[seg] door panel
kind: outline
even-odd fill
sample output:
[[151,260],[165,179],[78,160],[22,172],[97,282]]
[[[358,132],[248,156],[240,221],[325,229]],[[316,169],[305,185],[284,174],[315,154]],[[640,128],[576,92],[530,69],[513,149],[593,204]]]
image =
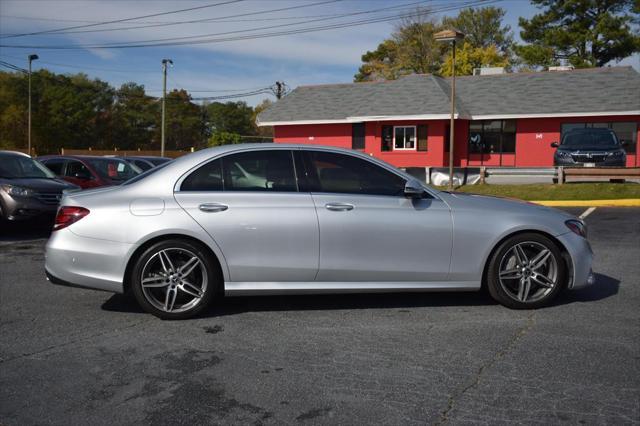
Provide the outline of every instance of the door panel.
[[[448,205],[437,199],[425,199],[413,200],[402,197],[376,196],[341,194],[313,194],[313,198],[316,206],[320,228],[320,269],[316,281],[446,281],[449,271],[452,240],[452,223]],[[337,210],[330,206],[353,206],[353,208]]]
[[[176,200],[206,231],[216,242],[221,249],[228,265],[232,281],[313,281],[318,269],[319,241],[317,217],[311,197],[308,193],[260,193],[244,192],[194,193],[180,192],[175,194]],[[222,208],[207,208],[215,205],[228,207]]]

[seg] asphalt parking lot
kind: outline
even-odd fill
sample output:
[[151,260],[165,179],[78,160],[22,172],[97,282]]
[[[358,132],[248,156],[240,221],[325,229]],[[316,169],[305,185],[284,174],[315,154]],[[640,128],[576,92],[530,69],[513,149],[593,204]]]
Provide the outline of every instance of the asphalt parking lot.
[[[125,296],[51,285],[44,278],[42,257],[47,231],[30,226],[7,230],[0,238],[0,425],[61,424],[473,424],[640,424],[640,208],[598,208],[586,218],[596,258],[597,285],[565,294],[553,307],[532,311],[514,311],[501,307],[482,294],[425,294],[247,297],[231,298],[218,302],[203,318],[169,323],[143,313]],[[567,209],[578,215],[586,209]]]

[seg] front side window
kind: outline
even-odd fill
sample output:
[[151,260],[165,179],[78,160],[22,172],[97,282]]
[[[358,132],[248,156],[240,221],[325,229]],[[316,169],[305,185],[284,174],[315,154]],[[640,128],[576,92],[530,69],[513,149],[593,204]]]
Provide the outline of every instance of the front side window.
[[403,126],[401,127],[394,127],[394,150],[415,150],[416,144],[416,126]]
[[55,174],[58,175],[62,175],[63,173],[64,160],[48,160],[42,163]]
[[83,163],[79,161],[69,161],[67,164],[65,175],[71,177],[82,179],[91,179],[91,173],[87,167]]
[[192,173],[183,182],[180,191],[250,191],[297,192],[297,185],[291,152],[286,150],[265,151],[257,151],[232,154],[205,164]]
[[404,194],[405,179],[383,168],[363,159],[347,155],[320,151],[308,151],[308,170],[312,192],[341,193],[376,195],[397,196]]

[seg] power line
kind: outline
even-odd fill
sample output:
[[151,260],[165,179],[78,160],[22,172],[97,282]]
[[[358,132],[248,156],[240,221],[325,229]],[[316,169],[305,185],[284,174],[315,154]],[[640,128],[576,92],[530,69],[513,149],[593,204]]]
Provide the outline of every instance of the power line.
[[[319,2],[274,9],[231,15],[214,18],[205,18],[193,20],[177,21],[172,22],[158,23],[147,25],[113,28],[106,28],[90,30],[70,31],[56,31],[49,35],[58,35],[79,33],[100,32],[122,31],[155,27],[163,27],[176,25],[211,22],[219,22],[224,19],[273,13],[322,5],[344,1],[342,0],[325,0]],[[7,38],[13,36],[4,36],[0,35],[0,38]],[[263,20],[280,19],[282,18],[272,18],[270,19],[265,19]],[[251,22],[256,21],[252,18]]]
[[[367,14],[377,13],[385,11],[392,10],[402,7],[405,8],[408,6],[417,6],[421,4],[433,1],[434,0],[422,0],[404,4],[381,8],[355,12],[342,13],[333,17],[307,20],[291,23],[279,24],[254,28],[237,30],[215,33],[204,34],[193,36],[186,36],[156,39],[141,40],[117,43],[113,43],[116,45],[123,45],[141,43],[155,43],[173,40],[182,40],[195,39],[199,38],[250,32],[262,30],[279,28],[293,26],[342,18]],[[331,0],[330,2],[337,1],[335,0]]]
[[214,7],[229,4],[238,3],[245,0],[226,0],[226,1],[200,6],[183,9],[140,16],[134,17],[89,24],[79,25],[74,26],[28,33],[9,35],[3,36],[3,38],[10,38],[35,35],[44,34],[75,29],[91,27],[115,23],[119,23],[153,17],[174,14]]
[[0,66],[2,66],[9,69],[27,74],[28,74],[28,71],[27,70],[15,65],[8,62],[2,61],[0,59]]
[[[120,69],[115,69],[86,66],[72,65],[38,60],[38,64],[51,65],[58,67],[70,68],[74,69],[87,70],[99,71],[119,73],[155,73],[157,70],[142,70]],[[2,54],[0,57],[4,57],[13,59],[18,60],[24,59],[19,57],[8,55]]]
[[[432,9],[410,13],[380,17],[340,23],[275,32],[271,32],[223,38],[203,38],[199,40],[185,41],[172,41],[186,38],[184,37],[180,37],[169,39],[165,42],[155,43],[125,44],[134,42],[128,42],[113,44],[91,45],[75,45],[71,46],[59,45],[8,45],[0,44],[0,47],[13,48],[45,49],[60,50],[101,49],[135,48],[173,46],[205,44],[209,44],[233,41],[269,38],[280,36],[306,33],[366,25],[374,23],[386,22],[408,17],[419,16],[433,13],[460,9],[464,7],[496,3],[503,0],[471,0],[456,6],[445,6],[438,9]],[[208,35],[185,37],[187,38],[206,37]],[[251,30],[242,30],[236,32],[252,31],[256,31],[257,29]],[[290,25],[299,25],[300,23]]]

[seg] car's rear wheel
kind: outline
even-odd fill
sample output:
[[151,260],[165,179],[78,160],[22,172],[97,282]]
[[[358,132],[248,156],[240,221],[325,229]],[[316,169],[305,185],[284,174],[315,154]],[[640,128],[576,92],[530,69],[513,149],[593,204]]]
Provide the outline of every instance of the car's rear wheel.
[[566,267],[559,248],[552,240],[540,234],[532,233],[526,233],[513,236],[502,243],[495,252],[490,260],[487,278],[487,286],[490,294],[498,302],[508,307],[518,309],[527,309],[536,308],[548,305],[562,290],[566,283]]
[[138,302],[144,310],[162,319],[184,319],[192,317],[203,311],[211,302],[216,292],[218,275],[206,250],[198,244],[186,240],[172,239],[159,242],[151,246],[140,255],[132,269],[131,286],[134,295]]

